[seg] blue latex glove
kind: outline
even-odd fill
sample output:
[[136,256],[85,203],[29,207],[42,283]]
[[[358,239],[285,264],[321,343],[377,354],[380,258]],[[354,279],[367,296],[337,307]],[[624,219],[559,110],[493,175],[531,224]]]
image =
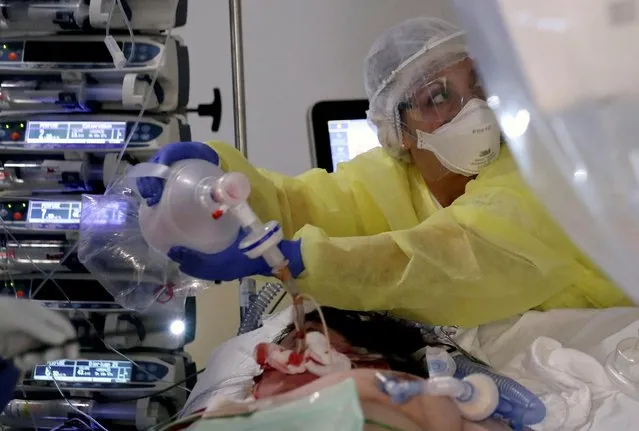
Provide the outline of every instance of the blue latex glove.
[[[180,142],[166,145],[157,152],[148,162],[153,163],[162,164],[168,166],[179,161],[187,159],[199,159],[208,161],[216,165],[219,165],[219,156],[216,151],[206,144],[199,142]],[[136,182],[141,196],[146,200],[148,206],[152,206],[156,204],[161,200],[164,184],[164,180],[159,178],[147,177],[138,178]]]
[[[240,241],[246,236],[241,233],[235,243],[227,249],[221,252],[213,254],[207,254],[183,247],[173,247],[168,254],[169,258],[178,263],[182,272],[196,278],[212,281],[229,281],[257,275],[272,276],[272,270],[263,258],[252,259],[244,255],[239,248]],[[295,278],[304,271],[304,266],[301,254],[301,240],[290,241],[285,239],[279,244],[279,248],[289,262],[289,269]]]
[[13,397],[13,393],[21,373],[11,362],[0,357],[0,411],[3,411],[6,406]]

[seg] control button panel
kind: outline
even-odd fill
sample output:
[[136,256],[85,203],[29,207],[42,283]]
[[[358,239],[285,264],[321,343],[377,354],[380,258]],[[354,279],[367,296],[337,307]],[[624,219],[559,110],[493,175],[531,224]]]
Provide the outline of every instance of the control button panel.
[[163,380],[169,371],[168,367],[157,363],[152,362],[140,361],[136,361],[137,366],[134,365],[132,376],[132,382],[147,382],[151,383],[155,381]]
[[0,203],[0,218],[6,223],[26,222],[27,218],[28,210],[28,201],[4,201]]
[[[161,135],[162,131],[162,127],[154,124],[148,123],[139,123],[132,136],[131,137],[130,143],[137,143],[141,144],[152,141],[156,139]],[[127,136],[129,136],[131,131],[133,130],[134,122],[127,122]]]
[[131,57],[132,44],[127,42],[123,46],[122,50],[125,58],[130,59],[130,63],[146,63],[153,59],[159,55],[161,50],[159,46],[154,45],[145,43],[136,43],[135,46],[134,55]]
[[0,42],[0,62],[4,62],[13,63],[22,62],[23,58],[24,48],[23,50],[24,44],[23,42]]
[[8,122],[0,122],[0,142],[20,142],[25,140],[26,122],[14,121],[10,121]]

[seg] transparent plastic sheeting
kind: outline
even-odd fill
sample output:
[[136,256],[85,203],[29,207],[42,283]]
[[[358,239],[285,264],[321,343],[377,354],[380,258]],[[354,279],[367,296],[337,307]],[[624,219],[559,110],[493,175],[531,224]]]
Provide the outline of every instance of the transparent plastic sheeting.
[[614,280],[635,300],[639,301],[639,166],[639,15],[635,1],[577,0],[454,0],[461,26],[468,32],[471,55],[476,61],[487,91],[488,102],[496,111],[503,133],[524,177],[572,239]]
[[186,297],[195,294],[197,290],[207,287],[208,283],[192,278],[180,273],[177,265],[166,256],[148,246],[142,235],[138,215],[142,199],[134,188],[130,188],[131,179],[120,177],[104,195],[83,195],[78,254],[80,260],[121,306],[140,312],[149,313],[159,308],[165,309],[170,308],[181,309],[184,305]]

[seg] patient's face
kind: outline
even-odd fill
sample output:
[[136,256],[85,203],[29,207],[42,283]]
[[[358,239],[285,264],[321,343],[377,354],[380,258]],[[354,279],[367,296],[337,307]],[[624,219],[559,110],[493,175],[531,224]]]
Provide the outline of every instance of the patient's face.
[[[264,371],[259,381],[254,387],[253,394],[258,399],[285,393],[319,379],[319,377],[309,372],[298,374],[289,375],[276,370],[269,369]],[[331,346],[337,351],[346,355],[351,359],[354,368],[390,369],[386,362],[378,359],[374,356],[367,356],[354,352],[353,348],[346,338],[336,331],[329,329],[329,335]],[[292,331],[281,341],[280,345],[284,348],[294,350],[296,341],[295,335]],[[323,331],[321,324],[313,322],[306,322],[306,331]]]
[[[366,417],[388,425],[393,424],[403,430],[452,431],[506,431],[507,427],[494,421],[486,421],[480,424],[467,421],[462,418],[453,401],[445,397],[420,396],[403,405],[393,405],[388,398],[378,389],[374,377],[376,370],[390,369],[387,363],[374,357],[368,357],[356,351],[342,335],[335,331],[329,330],[330,341],[333,348],[351,358],[355,369],[346,373],[338,373],[320,378],[310,373],[288,375],[276,370],[266,370],[254,389],[255,398],[262,399],[269,397],[295,400],[347,378],[355,379],[364,412]],[[280,346],[292,350],[295,346],[295,334],[290,333],[282,341]],[[322,331],[321,325],[313,322],[307,322],[306,331]],[[366,431],[379,430],[373,425],[367,425]],[[416,378],[411,375],[406,378]]]

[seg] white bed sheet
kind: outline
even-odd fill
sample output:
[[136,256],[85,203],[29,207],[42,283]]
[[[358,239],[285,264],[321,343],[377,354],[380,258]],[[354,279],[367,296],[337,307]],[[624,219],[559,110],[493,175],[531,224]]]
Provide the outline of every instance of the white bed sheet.
[[639,429],[639,402],[624,394],[612,383],[605,372],[604,365],[608,355],[614,351],[618,341],[628,337],[637,337],[639,333],[639,308],[619,308],[604,310],[555,310],[548,312],[530,312],[520,317],[466,331],[458,338],[460,344],[474,354],[487,361],[501,373],[514,378],[538,395],[545,403],[548,412],[545,422],[533,428],[542,431],[558,430],[599,431],[634,431]]

